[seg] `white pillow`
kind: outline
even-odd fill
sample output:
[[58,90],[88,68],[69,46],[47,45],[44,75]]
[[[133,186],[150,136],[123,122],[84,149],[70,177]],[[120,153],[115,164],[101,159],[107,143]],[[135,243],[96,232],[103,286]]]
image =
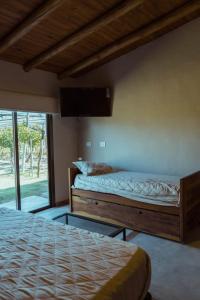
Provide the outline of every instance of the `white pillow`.
[[104,163],[98,163],[87,161],[76,161],[72,163],[83,173],[83,174],[88,176],[89,175],[98,175],[112,172],[113,171],[112,167]]

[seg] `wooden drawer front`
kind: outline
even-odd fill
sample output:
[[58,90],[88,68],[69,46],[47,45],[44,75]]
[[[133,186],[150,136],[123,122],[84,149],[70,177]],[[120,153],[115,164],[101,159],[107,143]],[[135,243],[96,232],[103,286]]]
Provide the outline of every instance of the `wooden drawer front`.
[[123,224],[127,227],[132,228],[136,230],[150,233],[163,236],[170,238],[179,239],[179,216],[171,215],[163,213],[132,207],[124,206],[117,204],[96,200],[81,197],[77,196],[72,196],[73,206],[73,211],[77,213],[80,212],[84,212],[94,216],[102,217],[110,220],[116,221]]

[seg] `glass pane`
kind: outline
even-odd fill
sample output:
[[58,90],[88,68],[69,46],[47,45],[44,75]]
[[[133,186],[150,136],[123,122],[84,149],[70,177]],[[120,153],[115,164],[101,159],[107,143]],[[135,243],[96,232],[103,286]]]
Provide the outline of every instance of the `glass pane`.
[[48,159],[47,142],[46,119],[46,114],[41,113],[17,112],[18,135],[19,155],[20,177],[21,199],[21,209],[24,211],[30,211],[44,207],[49,205],[48,178]]
[[0,207],[4,206],[9,208],[16,209],[16,197],[15,178],[14,155],[14,150],[13,127],[13,121],[12,112],[8,111],[0,110]]

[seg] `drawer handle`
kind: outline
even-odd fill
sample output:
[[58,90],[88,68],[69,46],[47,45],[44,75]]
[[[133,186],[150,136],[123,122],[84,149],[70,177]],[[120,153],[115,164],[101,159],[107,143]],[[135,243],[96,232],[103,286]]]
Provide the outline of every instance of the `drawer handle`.
[[95,204],[98,205],[98,202],[96,200]]
[[139,210],[139,214],[142,214],[144,212],[140,211]]

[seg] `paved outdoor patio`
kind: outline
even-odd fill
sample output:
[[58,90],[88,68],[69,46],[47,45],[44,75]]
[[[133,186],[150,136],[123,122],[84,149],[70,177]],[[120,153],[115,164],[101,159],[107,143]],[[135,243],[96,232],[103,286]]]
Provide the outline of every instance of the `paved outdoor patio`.
[[[32,211],[37,209],[43,207],[47,206],[49,203],[49,201],[47,197],[33,196],[28,197],[22,198],[21,203],[22,201],[22,210],[26,212]],[[0,204],[0,207],[6,207],[12,209],[16,209],[16,200],[12,200],[6,203]]]

